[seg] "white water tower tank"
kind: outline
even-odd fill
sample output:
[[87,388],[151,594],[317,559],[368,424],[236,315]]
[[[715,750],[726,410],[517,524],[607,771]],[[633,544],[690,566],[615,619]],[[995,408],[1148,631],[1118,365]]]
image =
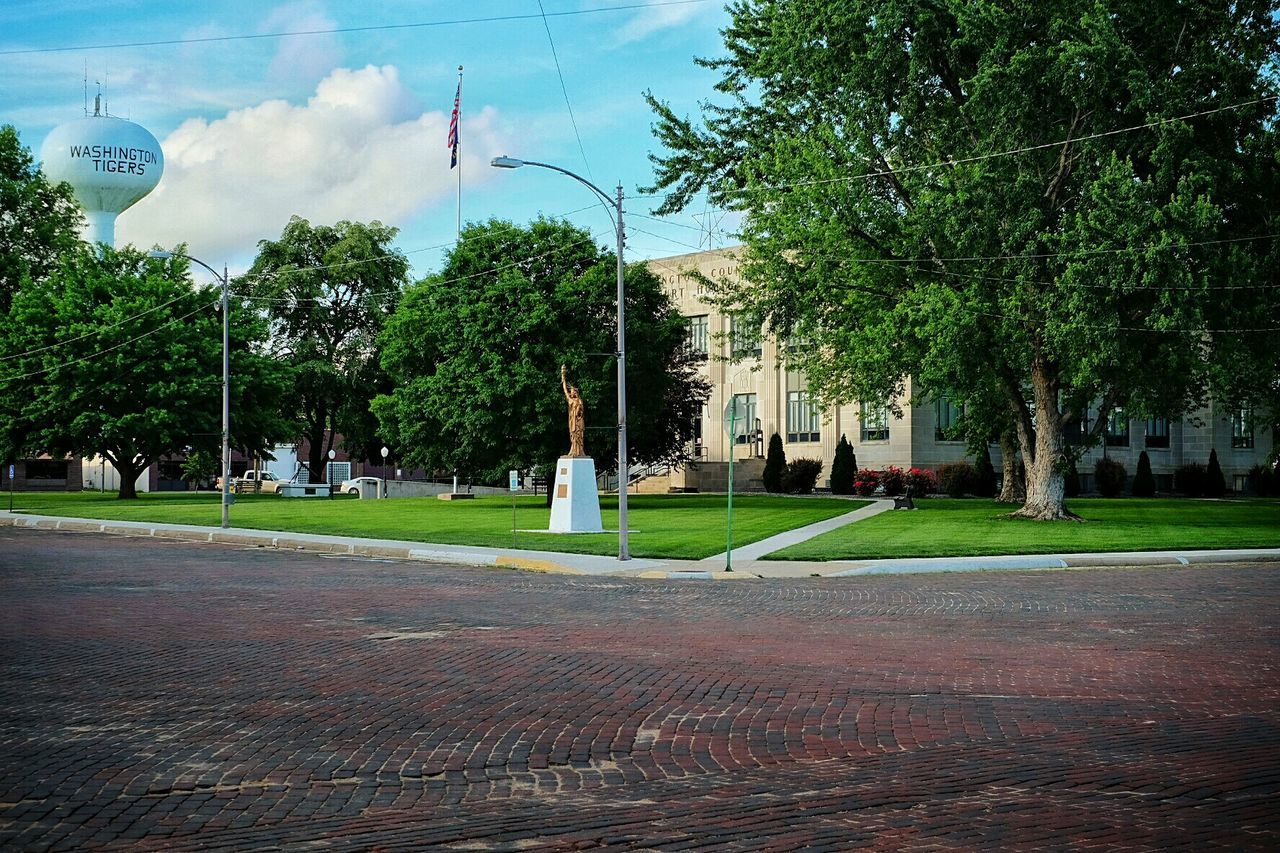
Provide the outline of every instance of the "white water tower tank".
[[161,148],[155,137],[140,125],[116,117],[101,115],[95,103],[95,114],[57,127],[46,138],[41,150],[42,170],[52,182],[67,181],[74,189],[76,198],[86,215],[85,239],[92,243],[101,242],[114,246],[115,218],[122,212],[147,195],[158,183],[163,171],[164,160]]

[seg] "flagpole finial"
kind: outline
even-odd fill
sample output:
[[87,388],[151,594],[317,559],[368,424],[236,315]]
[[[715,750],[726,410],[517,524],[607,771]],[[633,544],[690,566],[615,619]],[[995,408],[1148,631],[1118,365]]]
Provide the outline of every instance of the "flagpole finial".
[[459,72],[461,73],[463,71],[463,67],[464,66],[460,65],[458,67]]

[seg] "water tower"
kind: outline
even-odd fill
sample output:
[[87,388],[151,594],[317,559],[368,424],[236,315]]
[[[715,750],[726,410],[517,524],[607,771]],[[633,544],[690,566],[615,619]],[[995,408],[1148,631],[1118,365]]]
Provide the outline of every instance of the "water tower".
[[101,113],[99,96],[95,101],[94,115],[64,124],[54,129],[45,140],[41,150],[42,169],[51,182],[69,182],[88,220],[83,237],[91,243],[101,242],[114,246],[115,218],[122,212],[147,195],[158,183],[163,171],[163,153],[155,137],[140,125]]

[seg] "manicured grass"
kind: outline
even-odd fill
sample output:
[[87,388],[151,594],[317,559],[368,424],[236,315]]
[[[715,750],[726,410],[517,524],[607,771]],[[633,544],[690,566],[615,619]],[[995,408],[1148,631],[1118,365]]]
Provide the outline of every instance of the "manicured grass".
[[768,555],[766,559],[819,561],[882,558],[1057,553],[1145,551],[1150,550],[1280,547],[1280,500],[1217,501],[1180,499],[1073,499],[1067,505],[1085,519],[1085,523],[1013,520],[1005,517],[1017,507],[982,500],[937,499],[917,500],[917,511],[888,512]]
[[[512,499],[507,496],[487,496],[465,501],[444,502],[433,497],[377,500],[361,500],[344,495],[331,499],[280,498],[274,495],[241,495],[229,511],[235,527],[428,542],[608,555],[617,553],[618,533],[571,535],[519,532],[512,536]],[[723,495],[637,495],[629,497],[630,550],[633,556],[698,559],[723,552],[726,542],[726,500]],[[119,501],[113,494],[83,493],[26,493],[15,496],[14,510],[56,516],[217,526],[221,517],[217,493],[150,493],[134,501]],[[755,495],[734,497],[734,547],[855,510],[867,502],[828,498],[795,498]],[[517,531],[547,530],[550,512],[543,497],[516,497],[514,518]],[[602,522],[606,530],[617,528],[617,498],[601,495]]]

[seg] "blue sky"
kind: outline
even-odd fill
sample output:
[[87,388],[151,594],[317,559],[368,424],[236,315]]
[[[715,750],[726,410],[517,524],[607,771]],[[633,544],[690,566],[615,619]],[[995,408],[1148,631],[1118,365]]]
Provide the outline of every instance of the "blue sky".
[[[631,196],[651,182],[652,116],[641,95],[648,88],[683,114],[697,113],[697,101],[712,97],[715,77],[692,60],[722,53],[723,0],[663,4],[663,0],[542,0],[545,25],[536,0],[354,3],[316,0],[271,4],[233,0],[191,3],[49,0],[21,0],[0,5],[0,122],[16,125],[24,144],[37,153],[50,129],[84,115],[86,68],[90,108],[100,80],[110,113],[142,124],[161,141],[167,161],[158,190],[119,217],[116,242],[168,246],[184,240],[193,256],[240,271],[253,261],[257,240],[276,238],[294,212],[317,222],[378,219],[401,229],[397,242],[419,276],[438,268],[455,235],[457,172],[450,172],[446,132],[460,65],[464,66],[462,196],[463,221],[498,217],[524,223],[540,214],[565,217],[598,235],[601,245],[613,245],[611,219],[586,188],[544,169],[496,170],[487,164],[497,154],[554,163],[588,177],[610,193],[620,181],[628,198],[628,259],[682,254],[706,244],[701,221],[729,230],[733,220],[698,209],[658,222],[648,218],[657,201]],[[394,28],[278,37],[268,34],[367,27]],[[173,45],[117,46],[156,41],[182,41]],[[563,90],[547,27],[563,74]],[[502,16],[512,20],[456,23]],[[715,245],[733,242],[721,233]]]

